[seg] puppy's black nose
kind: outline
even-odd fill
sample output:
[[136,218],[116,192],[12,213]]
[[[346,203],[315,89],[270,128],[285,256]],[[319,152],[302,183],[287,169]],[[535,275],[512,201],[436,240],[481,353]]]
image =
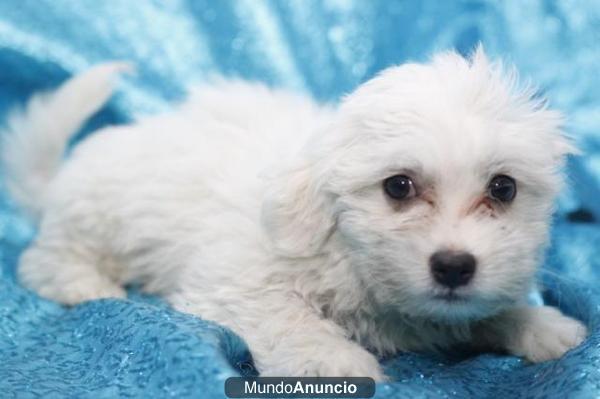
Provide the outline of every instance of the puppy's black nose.
[[442,285],[450,288],[454,288],[465,285],[472,279],[476,269],[476,259],[472,254],[465,252],[459,252],[444,250],[433,253],[430,259],[430,267],[435,281]]

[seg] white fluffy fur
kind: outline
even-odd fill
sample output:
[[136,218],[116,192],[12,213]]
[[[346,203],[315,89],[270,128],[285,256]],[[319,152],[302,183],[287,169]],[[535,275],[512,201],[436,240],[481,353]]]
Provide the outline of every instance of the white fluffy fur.
[[[106,100],[119,65],[103,65],[72,79],[54,93],[32,99],[28,108],[12,117],[2,154],[13,196],[39,219],[39,236],[20,258],[19,273],[22,282],[43,296],[69,305],[104,297],[125,297],[124,283],[140,282],[146,291],[162,295],[177,309],[226,325],[246,339],[262,375],[355,376],[385,377],[375,356],[406,350],[433,350],[467,342],[486,348],[501,349],[537,362],[558,357],[585,338],[585,326],[554,309],[523,304],[545,245],[554,196],[560,188],[563,157],[572,149],[560,131],[561,117],[517,85],[514,75],[489,62],[480,49],[468,60],[454,53],[439,54],[428,65],[408,64],[388,69],[350,94],[337,109],[320,106],[309,98],[242,82],[223,82],[203,88],[175,113],[144,120],[134,125],[106,128],[82,142],[59,168],[58,162],[69,136]],[[434,297],[447,291],[432,280],[427,259],[440,247],[464,250],[475,254],[479,264],[472,283],[456,290],[461,299],[450,302]],[[500,173],[513,175],[519,185],[516,200],[507,207],[487,206],[484,199],[489,178]],[[410,174],[421,191],[419,197],[408,204],[394,204],[382,191],[382,180],[397,173]]]

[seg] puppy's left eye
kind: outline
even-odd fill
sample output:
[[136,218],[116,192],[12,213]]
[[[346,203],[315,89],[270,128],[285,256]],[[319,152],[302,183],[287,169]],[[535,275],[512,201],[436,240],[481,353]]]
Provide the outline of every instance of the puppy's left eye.
[[388,196],[396,200],[402,200],[411,198],[416,195],[416,191],[412,180],[408,176],[402,175],[396,175],[388,178],[383,181],[384,190]]
[[492,199],[502,202],[508,202],[512,201],[515,197],[517,192],[516,182],[512,177],[505,175],[498,175],[493,177],[488,186],[488,196]]

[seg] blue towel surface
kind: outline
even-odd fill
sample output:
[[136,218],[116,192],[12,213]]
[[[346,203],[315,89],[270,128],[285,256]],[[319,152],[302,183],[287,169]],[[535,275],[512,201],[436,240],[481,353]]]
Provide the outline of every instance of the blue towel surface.
[[[384,67],[410,60],[422,61],[437,50],[454,48],[467,53],[480,41],[492,57],[501,56],[516,64],[522,75],[538,84],[553,106],[568,113],[568,127],[584,155],[568,161],[569,185],[560,199],[547,258],[539,279],[543,282],[540,299],[586,322],[592,332],[585,343],[558,360],[532,366],[517,358],[492,354],[437,357],[405,353],[382,361],[394,382],[378,385],[376,397],[416,398],[421,397],[585,398],[600,397],[600,131],[600,4],[586,1],[416,1],[362,0],[286,1],[138,0],[134,1],[56,0],[5,0],[0,2],[0,124],[9,108],[23,102],[32,92],[52,88],[68,77],[96,63],[116,59],[136,62],[139,74],[124,81],[118,95],[84,128],[84,134],[104,125],[124,123],[141,115],[162,111],[184,96],[185,88],[216,74],[252,79],[308,92],[323,101],[334,101]],[[128,301],[101,300],[66,309],[21,288],[14,276],[17,257],[35,233],[16,212],[4,190],[0,188],[0,397],[87,397],[91,398],[134,397],[223,397],[223,381],[230,376],[254,373],[245,343],[220,326],[173,311],[160,300],[132,292]]]

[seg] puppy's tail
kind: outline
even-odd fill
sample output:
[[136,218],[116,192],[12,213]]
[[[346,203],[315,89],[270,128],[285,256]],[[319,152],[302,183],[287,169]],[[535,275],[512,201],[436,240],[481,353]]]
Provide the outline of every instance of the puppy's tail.
[[115,78],[119,73],[133,69],[129,64],[116,62],[96,66],[70,79],[53,92],[40,94],[33,96],[22,109],[15,110],[10,114],[4,131],[0,132],[0,162],[7,188],[15,201],[32,217],[36,219],[44,202],[43,198],[48,184],[58,171],[64,153],[70,139],[81,127],[88,118],[102,107],[113,93]]

